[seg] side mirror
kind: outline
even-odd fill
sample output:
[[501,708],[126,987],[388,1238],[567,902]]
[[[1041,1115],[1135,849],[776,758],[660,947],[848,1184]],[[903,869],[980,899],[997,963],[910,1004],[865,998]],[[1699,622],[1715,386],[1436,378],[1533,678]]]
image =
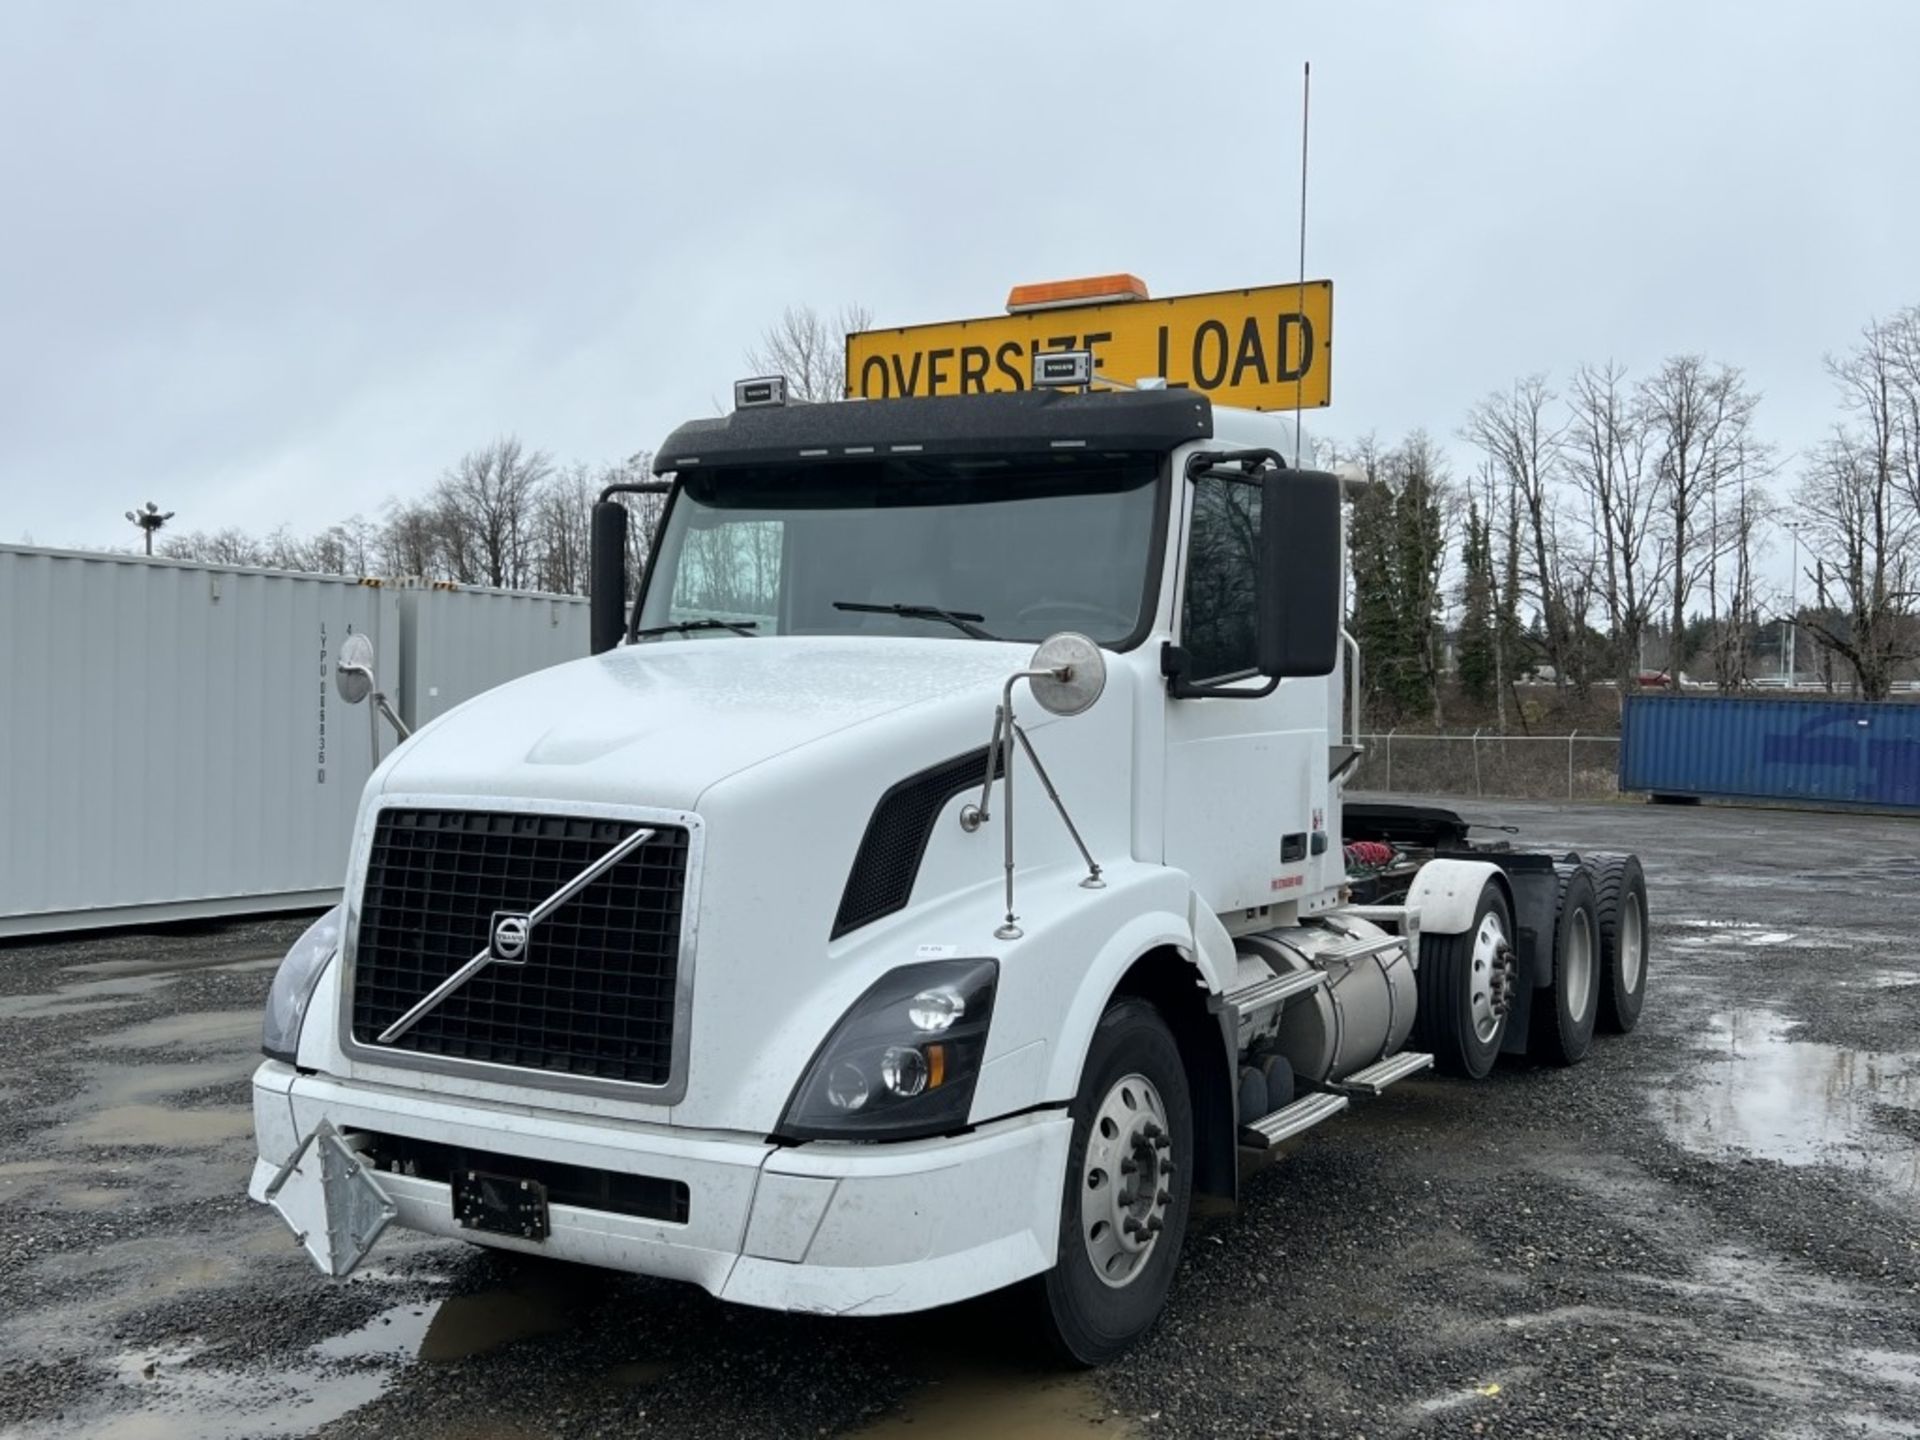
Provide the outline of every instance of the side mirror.
[[354,632],[347,635],[341,645],[335,673],[336,689],[342,700],[351,705],[363,703],[373,691],[375,681],[373,644],[363,632]]
[[1096,644],[1086,636],[1064,630],[1049,637],[1036,649],[1029,666],[1029,688],[1037,702],[1050,713],[1063,717],[1078,715],[1091,707],[1103,692],[1106,679],[1104,656]]
[[628,514],[625,506],[616,500],[602,499],[592,508],[590,542],[590,652],[597,655],[616,647],[626,630],[626,562]]
[[1258,669],[1263,675],[1274,678],[1326,676],[1337,667],[1343,587],[1343,559],[1340,480],[1325,472],[1272,469],[1264,476],[1260,520],[1261,553],[1256,593]]

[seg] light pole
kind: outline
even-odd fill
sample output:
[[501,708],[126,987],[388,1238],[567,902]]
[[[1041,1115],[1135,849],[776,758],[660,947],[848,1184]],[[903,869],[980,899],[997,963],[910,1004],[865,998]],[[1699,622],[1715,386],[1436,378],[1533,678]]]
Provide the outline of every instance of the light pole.
[[1797,681],[1797,590],[1798,568],[1798,527],[1790,525],[1789,530],[1793,542],[1790,587],[1790,612],[1787,626],[1785,660],[1786,670],[1784,687],[1791,690]]
[[144,508],[125,512],[125,518],[143,531],[146,555],[151,556],[153,552],[153,541],[155,533],[174,517],[175,512],[160,512],[154,502],[149,501]]

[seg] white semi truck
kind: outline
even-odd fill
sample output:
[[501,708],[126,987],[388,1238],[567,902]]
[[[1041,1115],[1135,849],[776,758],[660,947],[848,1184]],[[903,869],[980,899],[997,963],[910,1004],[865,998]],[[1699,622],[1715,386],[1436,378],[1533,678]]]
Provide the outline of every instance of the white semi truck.
[[[1023,1285],[1046,1332],[1073,1362],[1100,1363],[1143,1334],[1164,1306],[1196,1194],[1234,1200],[1242,1163],[1425,1068],[1476,1079],[1504,1052],[1579,1061],[1597,1028],[1631,1029],[1646,987],[1646,896],[1637,861],[1477,847],[1447,811],[1342,803],[1358,740],[1357,649],[1345,638],[1342,482],[1287,463],[1294,425],[1174,387],[1098,387],[1091,357],[1046,355],[1020,392],[800,405],[775,381],[742,384],[733,414],[682,425],[656,454],[666,506],[637,597],[626,597],[626,510],[610,492],[594,515],[593,656],[506,684],[435,721],[396,749],[367,784],[342,903],[295,943],[274,983],[254,1090],[259,1154],[250,1193],[276,1206],[322,1270],[349,1272],[388,1225],[694,1283],[731,1302],[856,1316],[913,1311]],[[342,690],[371,689],[357,653]]]

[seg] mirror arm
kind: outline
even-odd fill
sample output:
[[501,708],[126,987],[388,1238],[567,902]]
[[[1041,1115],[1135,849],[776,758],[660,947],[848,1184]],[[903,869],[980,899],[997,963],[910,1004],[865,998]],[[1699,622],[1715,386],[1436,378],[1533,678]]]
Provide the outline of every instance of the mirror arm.
[[1270,464],[1279,469],[1290,468],[1286,459],[1275,450],[1263,448],[1226,451],[1197,452],[1188,459],[1185,478],[1195,482],[1201,473],[1228,464],[1242,464],[1249,467],[1244,478],[1250,481],[1255,480],[1257,469],[1262,465]]
[[666,494],[672,489],[672,482],[664,481],[652,481],[648,482],[624,483],[611,484],[603,488],[598,498],[600,502],[605,502],[617,494]]
[[410,739],[412,734],[411,730],[393,709],[384,693],[375,690],[371,697],[380,714],[384,716],[393,727],[402,741]]
[[1267,677],[1264,684],[1257,688],[1196,683],[1187,678],[1190,671],[1191,658],[1183,647],[1167,642],[1162,646],[1161,671],[1167,682],[1169,696],[1178,699],[1197,698],[1258,699],[1271,695],[1280,682],[1278,677]]

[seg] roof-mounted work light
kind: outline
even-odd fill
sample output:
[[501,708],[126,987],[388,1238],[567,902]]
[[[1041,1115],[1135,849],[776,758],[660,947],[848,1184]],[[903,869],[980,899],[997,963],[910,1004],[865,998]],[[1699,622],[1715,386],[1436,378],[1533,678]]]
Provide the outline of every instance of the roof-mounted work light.
[[1035,389],[1090,386],[1095,380],[1094,359],[1091,350],[1065,350],[1035,353],[1032,363],[1032,384]]
[[788,398],[788,384],[785,376],[770,376],[743,380],[735,382],[734,391],[736,409],[786,405]]

